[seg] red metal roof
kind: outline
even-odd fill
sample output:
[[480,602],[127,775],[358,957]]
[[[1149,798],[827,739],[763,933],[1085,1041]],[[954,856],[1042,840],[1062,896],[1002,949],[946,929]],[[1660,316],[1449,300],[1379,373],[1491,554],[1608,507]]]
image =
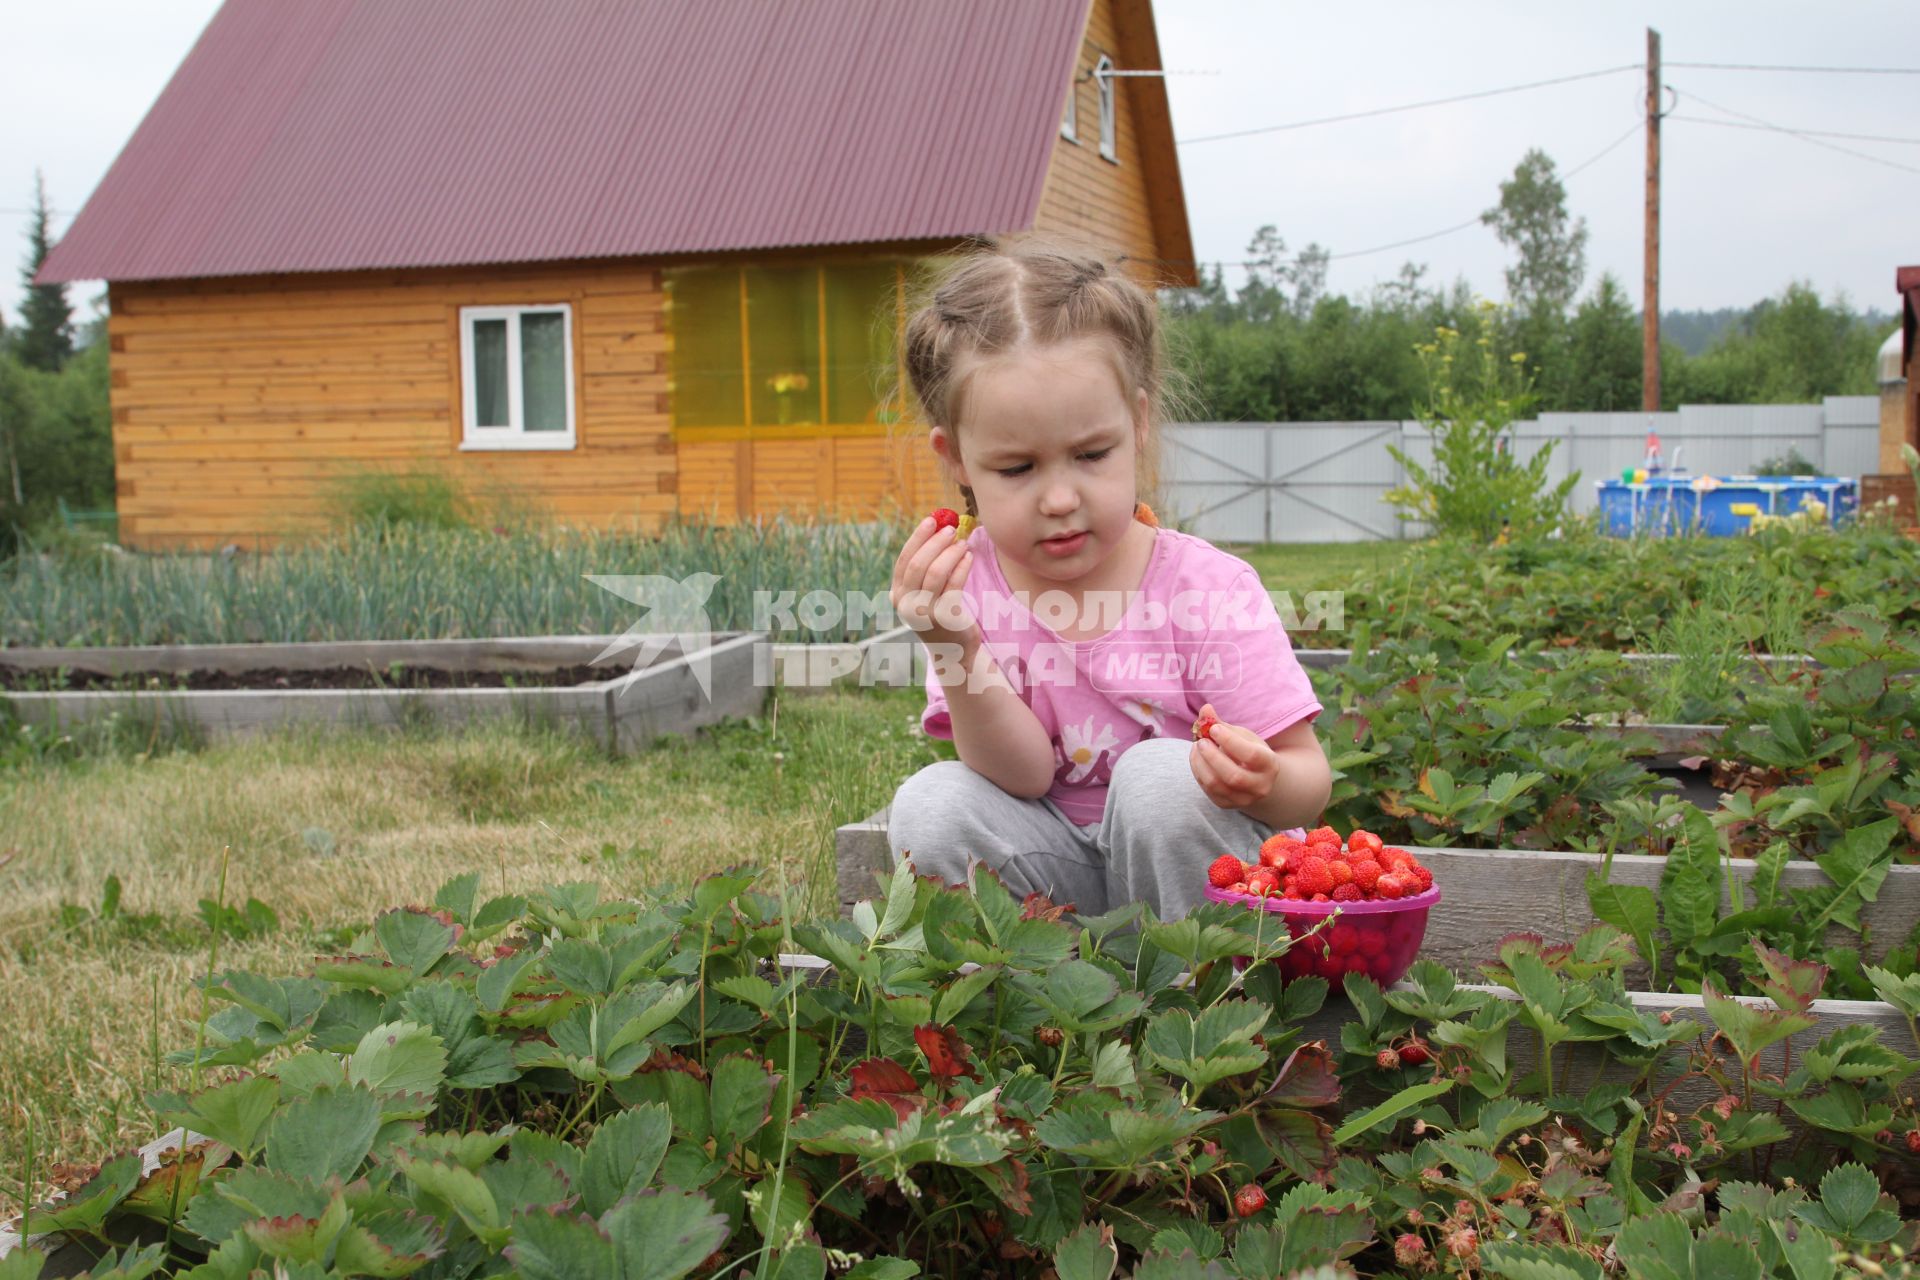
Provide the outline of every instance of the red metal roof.
[[124,280],[693,253],[786,246],[940,238],[1026,229],[1036,214],[1090,0],[298,0],[226,0],[38,275],[39,281]]

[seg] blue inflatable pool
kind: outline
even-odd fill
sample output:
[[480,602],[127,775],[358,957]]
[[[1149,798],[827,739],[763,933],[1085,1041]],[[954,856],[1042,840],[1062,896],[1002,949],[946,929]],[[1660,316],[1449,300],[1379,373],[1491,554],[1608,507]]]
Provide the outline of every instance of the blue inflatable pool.
[[1836,525],[1858,507],[1857,481],[1851,478],[1816,476],[1749,476],[1690,477],[1661,475],[1631,484],[1614,478],[1596,482],[1604,532],[1614,536],[1665,536],[1684,532],[1729,537],[1747,532],[1754,514],[1786,516],[1801,512],[1811,501],[1824,504],[1826,523]]

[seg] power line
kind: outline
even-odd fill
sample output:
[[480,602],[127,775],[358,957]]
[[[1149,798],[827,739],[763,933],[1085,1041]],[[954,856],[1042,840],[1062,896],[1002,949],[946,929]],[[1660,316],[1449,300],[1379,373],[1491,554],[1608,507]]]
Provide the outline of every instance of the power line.
[[1645,121],[1637,119],[1632,126],[1600,151],[1566,172],[1562,178],[1563,182],[1572,178],[1594,164],[1640,132],[1645,126]]
[[[1329,261],[1367,256],[1437,239],[1483,224],[1482,216],[1476,217],[1429,233],[1359,250],[1327,254]],[[1637,134],[1644,126],[1644,121],[1636,120],[1632,126],[1597,152],[1567,171],[1560,180],[1566,181],[1595,164]],[[1129,258],[1133,261],[1144,261],[1164,265],[1203,266],[1250,268],[1273,265],[1263,261],[1213,261]],[[1293,264],[1299,261],[1297,257],[1286,261]]]
[[1676,89],[1676,95],[1688,97],[1706,107],[1765,129],[1797,138],[1807,143],[1887,167],[1920,175],[1920,168],[1827,141],[1804,132],[1766,121],[1746,113],[1723,107],[1692,93],[1683,94]]
[[[1483,223],[1482,217],[1477,216],[1471,220],[1428,234],[1370,248],[1329,255],[1329,260],[1365,256],[1440,238]],[[1567,181],[1599,161],[1640,132],[1645,122],[1637,120],[1632,126],[1596,153],[1567,171],[1560,180]]]
[[[1835,138],[1893,144],[1920,145],[1920,137],[1908,137],[1803,129],[1792,131],[1808,138]],[[1693,123],[1752,130],[1769,130],[1773,126],[1732,120],[1720,120],[1698,116],[1669,114],[1667,118]]]
[[1448,97],[1331,116],[1321,117],[1281,124],[1182,139],[1175,145],[1182,145],[1236,138],[1369,118],[1390,114],[1481,99],[1606,76],[1641,69],[1636,63]]
[[1670,68],[1756,72],[1818,73],[1833,74],[1920,75],[1920,68],[1821,66],[1799,65],[1750,64],[1699,62],[1667,62],[1666,66]]

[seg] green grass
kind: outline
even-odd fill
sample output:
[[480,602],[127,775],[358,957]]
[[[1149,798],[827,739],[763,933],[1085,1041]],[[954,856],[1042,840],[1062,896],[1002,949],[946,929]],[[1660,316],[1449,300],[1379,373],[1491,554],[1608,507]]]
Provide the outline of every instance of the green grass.
[[214,899],[224,856],[227,908],[260,900],[274,920],[247,939],[222,938],[222,963],[291,973],[387,906],[424,901],[453,874],[482,870],[488,893],[588,878],[619,894],[745,862],[780,868],[804,912],[835,911],[833,829],[885,805],[899,783],[946,748],[917,734],[924,695],[916,689],[782,694],[763,717],[736,721],[626,757],[610,757],[575,736],[504,724],[458,733],[290,733],[196,748],[105,740],[84,751],[0,753],[0,873],[7,891],[0,918],[0,1166],[17,1169],[30,1116],[41,1158],[90,1159],[156,1135],[141,1099],[147,1089],[185,1085],[155,1054],[190,1045],[199,1006],[190,981],[206,966],[208,931],[202,899]]
[[1411,541],[1385,542],[1297,543],[1269,544],[1222,544],[1222,548],[1247,561],[1261,576],[1269,590],[1287,590],[1296,593],[1311,590],[1339,590],[1351,588],[1358,580],[1389,570],[1398,565],[1419,544]]

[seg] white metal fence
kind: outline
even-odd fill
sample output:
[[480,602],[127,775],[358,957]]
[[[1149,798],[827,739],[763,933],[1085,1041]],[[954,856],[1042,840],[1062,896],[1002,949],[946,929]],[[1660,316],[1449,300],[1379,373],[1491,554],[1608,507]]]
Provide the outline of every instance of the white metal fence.
[[[1430,435],[1418,421],[1297,423],[1180,423],[1166,428],[1162,484],[1172,513],[1200,535],[1215,541],[1274,542],[1361,541],[1417,536],[1424,530],[1401,522],[1383,495],[1405,479],[1404,470],[1387,450],[1391,444],[1422,464],[1433,458]],[[1514,425],[1514,447],[1523,460],[1556,441],[1548,472],[1555,481],[1580,472],[1573,498],[1576,513],[1597,508],[1595,482],[1641,463],[1648,429],[1658,432],[1666,463],[1698,475],[1744,474],[1795,449],[1822,474],[1858,477],[1878,469],[1878,398],[1829,396],[1821,405],[1685,406],[1673,413],[1549,413]]]

